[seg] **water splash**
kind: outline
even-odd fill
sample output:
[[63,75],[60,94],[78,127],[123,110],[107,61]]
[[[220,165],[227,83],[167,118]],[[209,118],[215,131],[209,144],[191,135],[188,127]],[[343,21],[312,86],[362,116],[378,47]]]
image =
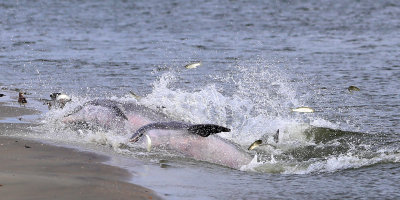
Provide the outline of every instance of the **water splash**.
[[[258,64],[254,66],[242,65],[233,66],[228,74],[211,76],[209,84],[201,88],[185,89],[179,82],[179,72],[167,72],[161,75],[158,80],[154,82],[152,92],[139,99],[134,99],[130,96],[120,97],[111,96],[107,99],[125,102],[133,101],[164,113],[177,120],[193,123],[211,123],[229,127],[233,132],[218,135],[233,142],[245,149],[255,140],[262,139],[265,144],[250,153],[254,155],[254,159],[247,165],[243,166],[240,170],[274,173],[299,174],[321,172],[332,172],[345,169],[362,167],[381,162],[398,162],[398,148],[394,148],[384,154],[376,154],[370,157],[371,148],[367,147],[366,140],[357,133],[338,131],[343,126],[329,121],[318,115],[291,112],[290,108],[307,105],[307,99],[312,99],[315,94],[310,92],[308,97],[298,91],[299,84],[288,78],[287,71],[277,67]],[[74,101],[63,110],[53,110],[46,114],[43,123],[49,138],[74,142],[78,141],[105,146],[109,146],[115,151],[121,153],[128,153],[134,156],[144,155],[143,151],[136,152],[137,148],[127,144],[128,135],[117,130],[72,130],[67,128],[60,121],[64,115],[75,107],[93,99],[89,98],[73,97]],[[277,141],[273,137],[278,129],[279,133]],[[159,155],[147,153],[150,157]],[[166,152],[171,157],[171,152]]]

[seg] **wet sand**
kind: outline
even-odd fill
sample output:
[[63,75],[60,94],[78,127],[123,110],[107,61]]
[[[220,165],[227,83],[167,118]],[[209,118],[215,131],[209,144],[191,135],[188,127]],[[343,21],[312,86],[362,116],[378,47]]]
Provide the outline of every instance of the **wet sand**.
[[19,116],[27,115],[40,114],[40,112],[34,109],[21,107],[22,108],[20,108],[13,106],[7,105],[6,103],[2,102],[0,102],[0,119],[16,117],[21,117]]
[[[27,132],[32,124],[20,123],[8,123],[3,121],[0,125],[0,197],[9,200],[38,199],[42,200],[49,199],[122,199],[161,199],[152,190],[126,182],[131,176],[126,170],[119,168],[103,164],[107,157],[87,152],[82,152],[72,149],[44,144],[38,141],[32,141],[13,136],[17,132],[21,133]],[[0,105],[0,119],[15,117],[30,113],[27,108],[22,108]],[[5,110],[11,112],[2,112]]]

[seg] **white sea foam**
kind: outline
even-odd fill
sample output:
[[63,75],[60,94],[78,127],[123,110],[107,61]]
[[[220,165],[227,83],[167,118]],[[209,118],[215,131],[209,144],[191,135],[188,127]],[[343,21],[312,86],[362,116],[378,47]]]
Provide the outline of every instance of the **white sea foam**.
[[360,156],[349,153],[348,154],[335,156],[331,156],[323,160],[319,161],[313,162],[307,166],[301,165],[287,168],[284,173],[289,174],[305,174],[327,172],[333,172],[341,170],[350,169],[356,169],[361,167],[373,165],[378,163],[391,162],[400,162],[400,153],[378,154],[377,153],[374,157],[366,158]]
[[[133,99],[128,95],[124,97],[109,97],[109,99],[125,102],[132,101],[160,111],[175,119],[193,123],[211,123],[229,127],[232,131],[228,133],[222,133],[218,135],[245,148],[256,140],[263,138],[264,142],[273,146],[259,146],[259,152],[249,164],[242,167],[241,170],[248,171],[257,171],[271,173],[304,174],[319,172],[331,172],[351,168],[357,168],[385,161],[398,162],[399,158],[398,154],[383,153],[371,158],[359,156],[356,151],[352,150],[348,154],[332,155],[325,158],[321,157],[300,161],[296,160],[285,154],[297,148],[318,145],[324,147],[324,144],[315,144],[312,137],[306,136],[305,131],[313,127],[325,127],[333,129],[340,129],[340,125],[312,114],[292,113],[289,108],[306,104],[298,98],[295,86],[277,69],[265,66],[252,68],[240,66],[234,72],[225,77],[215,77],[219,81],[214,81],[204,87],[194,90],[186,90],[172,86],[178,79],[179,74],[165,73],[154,83],[152,92],[139,99]],[[46,137],[59,140],[84,142],[93,144],[109,146],[116,152],[127,151],[121,149],[121,144],[128,144],[129,132],[122,133],[115,130],[70,130],[60,120],[66,114],[78,106],[91,99],[73,96],[73,100],[62,110],[52,110],[45,115],[42,128],[46,129]],[[228,87],[235,90],[226,92],[224,84],[232,84]],[[273,136],[279,128],[278,141],[274,141]],[[336,145],[342,145],[336,141]]]

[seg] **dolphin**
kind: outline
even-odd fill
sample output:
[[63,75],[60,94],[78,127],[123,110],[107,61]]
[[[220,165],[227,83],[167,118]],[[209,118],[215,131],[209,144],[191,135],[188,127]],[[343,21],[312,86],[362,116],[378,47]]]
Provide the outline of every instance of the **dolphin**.
[[222,132],[230,132],[229,128],[213,124],[194,124],[172,120],[166,115],[144,106],[133,102],[120,102],[112,100],[100,99],[87,102],[76,108],[64,117],[63,122],[82,127],[88,128],[93,127],[112,128],[126,132],[133,133],[129,140],[131,142],[137,143],[142,146],[150,145],[154,148],[161,148],[168,149],[190,158],[202,161],[213,163],[236,169],[251,162],[252,157],[249,153],[230,141],[220,137],[214,134]]

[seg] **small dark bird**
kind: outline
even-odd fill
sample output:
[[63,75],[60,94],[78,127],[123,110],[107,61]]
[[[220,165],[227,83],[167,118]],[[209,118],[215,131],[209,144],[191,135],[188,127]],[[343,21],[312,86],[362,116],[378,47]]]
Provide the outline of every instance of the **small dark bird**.
[[26,98],[24,97],[22,92],[19,92],[19,95],[18,102],[20,105],[20,106],[24,105],[24,107],[27,102]]
[[0,97],[6,96],[4,94],[0,94]]

